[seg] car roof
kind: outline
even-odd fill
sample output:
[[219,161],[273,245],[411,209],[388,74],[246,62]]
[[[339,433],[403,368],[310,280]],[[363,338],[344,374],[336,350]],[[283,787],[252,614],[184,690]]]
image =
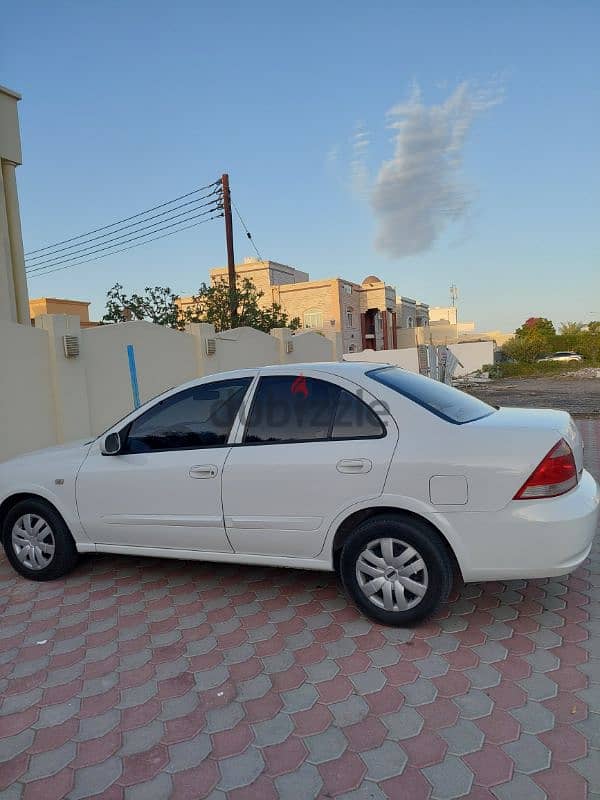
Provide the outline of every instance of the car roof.
[[165,396],[175,391],[191,387],[208,382],[233,379],[243,377],[253,377],[258,374],[263,375],[308,372],[321,372],[325,374],[337,375],[352,380],[361,376],[371,370],[394,366],[385,363],[362,361],[353,361],[351,362],[308,362],[287,364],[276,364],[260,367],[246,368],[210,373],[201,377],[197,377],[164,392]]
[[286,364],[276,364],[259,367],[247,368],[211,373],[200,378],[193,379],[189,384],[193,384],[213,379],[220,380],[245,376],[274,374],[308,372],[320,372],[342,376],[363,375],[370,370],[394,365],[364,361],[353,361],[351,362],[306,362]]
[[300,363],[271,365],[259,368],[260,374],[268,374],[271,372],[291,371],[295,372],[304,371],[317,371],[346,376],[354,374],[363,374],[370,369],[387,365],[365,361],[342,361],[340,362],[310,362]]

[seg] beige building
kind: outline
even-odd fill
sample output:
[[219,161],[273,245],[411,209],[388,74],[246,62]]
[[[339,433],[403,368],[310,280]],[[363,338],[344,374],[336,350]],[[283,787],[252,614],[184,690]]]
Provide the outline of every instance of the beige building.
[[80,320],[80,325],[82,328],[95,326],[100,324],[89,320],[89,310],[90,302],[77,300],[43,297],[29,300],[30,319],[33,325],[36,318],[44,314],[64,314],[78,316]]
[[443,322],[449,324],[456,325],[458,321],[458,310],[456,306],[430,306],[429,313],[430,322]]
[[[299,318],[301,329],[317,331],[330,338],[339,338],[344,353],[358,352],[367,349],[380,350],[397,348],[398,328],[428,325],[428,305],[408,298],[397,298],[395,289],[373,275],[369,276],[360,284],[338,277],[310,280],[308,273],[278,262],[247,258],[243,263],[236,265],[236,274],[241,278],[247,277],[252,280],[257,289],[264,293],[263,302],[267,304],[278,303],[290,319]],[[227,268],[221,267],[210,270],[211,281],[227,280]],[[181,297],[182,306],[192,302],[192,297]]]
[[458,310],[457,306],[451,306],[441,307],[435,306],[430,308],[429,316],[431,325],[446,326],[455,326],[456,332],[458,336],[467,335],[471,334],[475,329],[475,321],[469,321],[463,322],[458,320]]
[[397,296],[397,312],[398,328],[405,329],[405,328],[424,327],[430,325],[430,307],[426,304],[408,297],[402,296]]
[[[317,331],[327,336],[340,335],[343,352],[357,352],[367,348],[376,350],[389,349],[395,347],[395,290],[376,277],[371,275],[360,284],[337,277],[310,281],[309,274],[290,266],[270,261],[263,261],[249,258],[236,267],[236,274],[250,278],[258,289],[264,292],[264,303],[278,303],[291,319],[298,317],[302,329]],[[210,281],[227,280],[227,268],[215,268],[210,271]]]
[[514,335],[498,330],[477,331],[475,321],[459,321],[457,306],[440,307],[434,306],[429,309],[430,322],[429,341],[434,344],[447,344],[461,342],[494,341],[499,348],[509,339]]
[[29,325],[28,291],[26,279],[16,179],[16,167],[22,162],[20,136],[17,107],[20,95],[10,90],[0,86],[0,320]]

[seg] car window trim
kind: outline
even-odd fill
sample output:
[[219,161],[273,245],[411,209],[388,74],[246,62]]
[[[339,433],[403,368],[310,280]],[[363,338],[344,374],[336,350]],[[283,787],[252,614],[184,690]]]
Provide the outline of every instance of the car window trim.
[[[377,436],[354,436],[333,438],[332,434],[336,413],[332,415],[327,438],[313,439],[290,439],[267,442],[249,442],[245,440],[248,429],[248,423],[252,414],[261,380],[280,377],[296,379],[300,373],[283,373],[273,375],[258,374],[254,383],[252,396],[246,420],[237,432],[237,436],[240,440],[233,443],[232,447],[250,446],[248,447],[294,444],[310,444],[344,441],[378,440],[388,436],[388,428],[378,414],[361,398],[354,392],[337,382],[312,375],[304,375],[304,377],[330,384],[338,388],[338,405],[342,390],[346,391],[368,407],[377,418],[382,430],[381,434]],[[335,410],[337,413],[337,404]]]
[[243,437],[249,415],[254,399],[258,382],[261,374],[257,371],[252,377],[246,393],[239,408],[233,423],[228,441],[228,445],[232,447],[239,446],[242,442],[239,436]]

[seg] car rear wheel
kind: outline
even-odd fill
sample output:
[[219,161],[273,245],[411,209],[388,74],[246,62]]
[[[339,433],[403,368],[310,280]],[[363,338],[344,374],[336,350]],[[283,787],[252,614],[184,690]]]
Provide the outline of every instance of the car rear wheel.
[[78,557],[74,541],[64,521],[52,506],[41,499],[32,498],[20,501],[7,513],[2,526],[2,542],[8,559],[16,571],[31,580],[44,581],[58,578],[69,572],[75,565]]
[[368,617],[385,624],[395,626],[409,625],[430,616],[447,600],[452,586],[453,571],[450,557],[438,533],[425,522],[408,516],[386,516],[369,519],[359,525],[347,538],[343,547],[339,563],[341,579],[345,589],[357,605]]

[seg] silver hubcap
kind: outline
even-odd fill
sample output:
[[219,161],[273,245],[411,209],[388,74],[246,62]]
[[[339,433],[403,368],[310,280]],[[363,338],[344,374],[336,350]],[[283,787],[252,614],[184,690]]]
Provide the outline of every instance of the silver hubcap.
[[391,538],[383,538],[371,541],[356,562],[356,577],[363,594],[376,606],[387,611],[405,611],[413,608],[420,603],[428,588],[428,573],[424,560],[416,549],[402,540]]
[[52,529],[45,519],[35,514],[25,514],[16,521],[12,530],[12,546],[18,560],[26,567],[32,570],[40,570],[49,565],[54,556],[55,548],[55,541]]

